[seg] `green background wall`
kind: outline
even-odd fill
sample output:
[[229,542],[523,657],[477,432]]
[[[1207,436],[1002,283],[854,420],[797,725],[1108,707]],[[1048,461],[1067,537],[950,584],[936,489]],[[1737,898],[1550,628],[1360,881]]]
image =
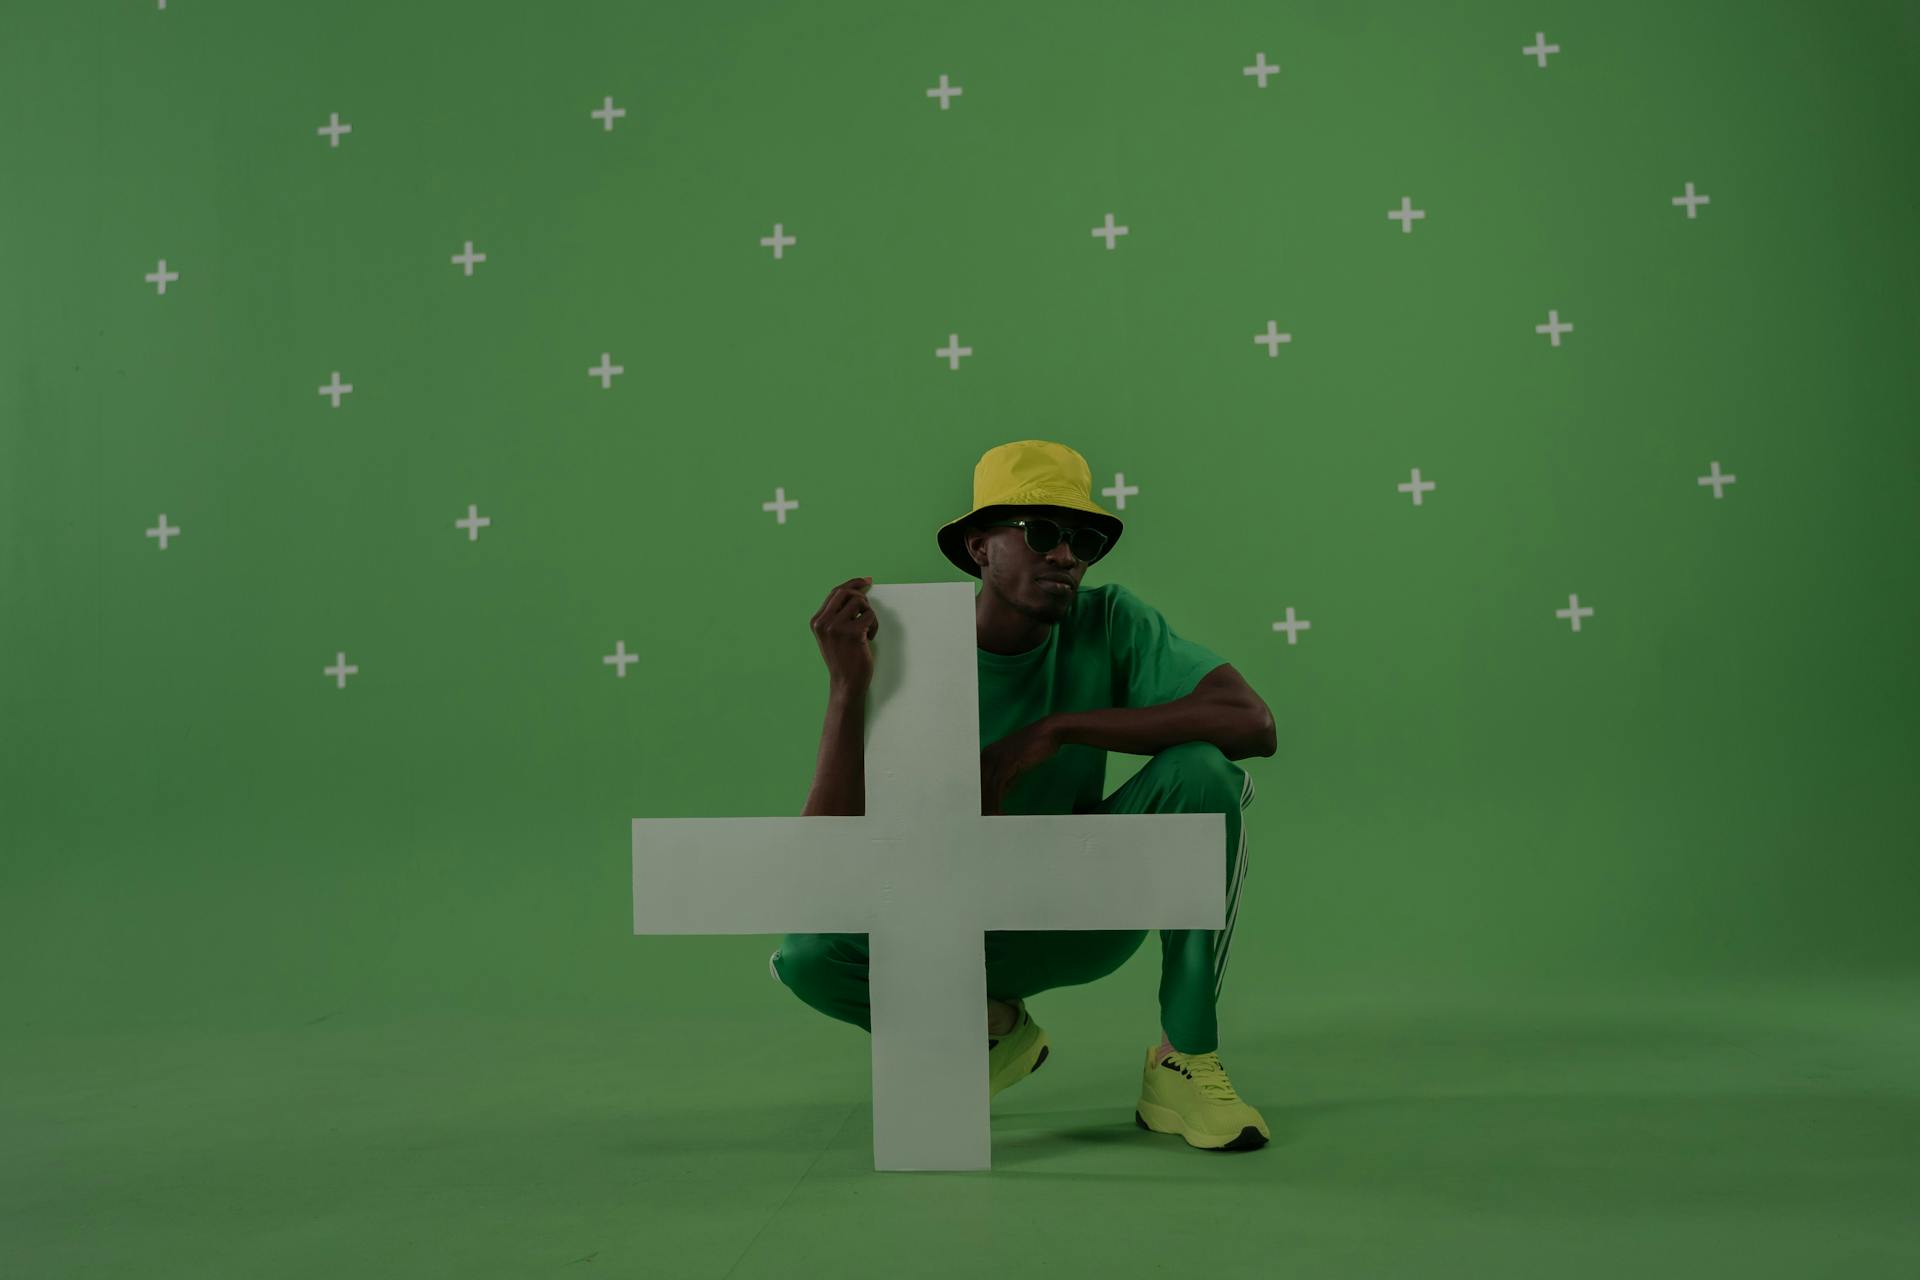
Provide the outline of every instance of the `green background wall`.
[[[1915,7],[1784,5],[649,6],[175,4],[10,5],[0,46],[0,294],[0,765],[0,970],[15,1023],[307,1020],[333,1010],[614,1010],[639,1021],[720,1002],[776,1026],[842,1032],[767,984],[768,939],[631,936],[628,825],[636,817],[797,814],[809,785],[827,684],[807,620],[839,580],[956,581],[933,532],[968,509],[972,463],[994,444],[1041,436],[1081,450],[1128,536],[1087,582],[1123,581],[1245,674],[1274,710],[1280,750],[1255,761],[1249,875],[1221,1017],[1228,1042],[1259,1000],[1329,985],[1913,972],[1916,551]],[[1129,232],[1110,250],[1089,232],[1110,213]],[[953,334],[973,350],[956,371],[934,353]],[[1125,979],[1151,997],[1151,945]],[[1113,757],[1113,787],[1144,761]]]

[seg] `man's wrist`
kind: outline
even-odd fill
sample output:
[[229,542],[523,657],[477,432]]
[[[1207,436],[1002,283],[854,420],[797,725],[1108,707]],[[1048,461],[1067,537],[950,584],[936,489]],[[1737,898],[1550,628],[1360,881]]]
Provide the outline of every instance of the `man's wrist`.
[[1066,745],[1067,721],[1067,712],[1053,712],[1044,717],[1041,722],[1041,729],[1050,745],[1056,750]]

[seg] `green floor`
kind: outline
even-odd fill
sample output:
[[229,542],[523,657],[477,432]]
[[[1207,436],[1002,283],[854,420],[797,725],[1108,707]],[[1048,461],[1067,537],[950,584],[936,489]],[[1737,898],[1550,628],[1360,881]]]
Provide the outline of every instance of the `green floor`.
[[1902,1277],[1920,1276],[1920,986],[1709,987],[1543,994],[1248,991],[1223,998],[1222,1059],[1240,1092],[1267,1116],[1273,1142],[1254,1153],[1205,1153],[1135,1127],[1131,1110],[1154,1019],[1117,1017],[1102,984],[1040,994],[1031,1005],[1055,1044],[1044,1069],[993,1101],[994,1169],[970,1174],[874,1172],[865,1034],[812,1013],[772,984],[734,1006],[681,1015],[651,1029],[611,1016],[365,1021],[350,1010],[303,1010],[283,1023],[217,1034],[170,1030],[160,1015],[140,1029],[81,1035],[14,1026],[0,1070],[0,1274],[25,1280],[67,1277],[687,1276],[704,1277],[1150,1275],[1348,1277]]

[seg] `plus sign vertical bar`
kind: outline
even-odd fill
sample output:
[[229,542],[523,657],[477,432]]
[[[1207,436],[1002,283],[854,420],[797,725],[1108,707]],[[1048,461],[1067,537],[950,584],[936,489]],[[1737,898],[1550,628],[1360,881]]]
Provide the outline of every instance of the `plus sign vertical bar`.
[[[873,1112],[876,1169],[926,1168],[924,1152],[946,1152],[956,1170],[990,1167],[991,1136],[984,1054],[986,984],[983,934],[977,927],[947,928],[936,913],[917,920],[884,912],[869,935],[869,997],[874,1027],[912,1025],[904,1010],[916,1005],[941,1011],[932,1033],[873,1036]],[[876,584],[868,595],[879,622],[865,729],[866,815],[871,818],[978,815],[981,803],[976,631],[970,590],[949,584]],[[957,1106],[929,1106],[929,1099],[963,1098]]]

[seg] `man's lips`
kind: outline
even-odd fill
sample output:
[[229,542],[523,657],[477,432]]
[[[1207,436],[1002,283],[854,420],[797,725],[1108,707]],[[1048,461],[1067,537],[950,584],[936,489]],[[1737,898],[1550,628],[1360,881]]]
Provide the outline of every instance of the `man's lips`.
[[1051,578],[1041,578],[1037,579],[1043,587],[1052,587],[1070,592],[1074,589],[1071,580]]

